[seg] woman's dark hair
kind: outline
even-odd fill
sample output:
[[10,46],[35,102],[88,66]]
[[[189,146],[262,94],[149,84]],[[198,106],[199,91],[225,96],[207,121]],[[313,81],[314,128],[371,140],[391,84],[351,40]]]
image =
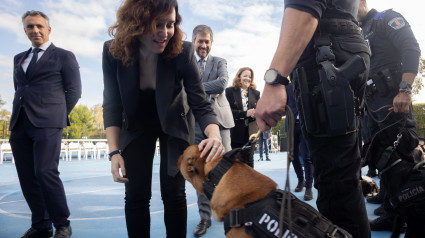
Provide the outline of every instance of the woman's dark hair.
[[138,37],[146,33],[155,33],[157,20],[168,14],[175,8],[176,18],[174,26],[174,35],[170,40],[167,45],[164,52],[165,58],[174,58],[182,51],[183,39],[183,33],[180,27],[182,19],[178,11],[178,7],[177,0],[126,0],[117,11],[116,21],[108,30],[109,35],[114,37],[109,49],[113,57],[122,61],[124,65],[131,65],[138,51],[139,44]]

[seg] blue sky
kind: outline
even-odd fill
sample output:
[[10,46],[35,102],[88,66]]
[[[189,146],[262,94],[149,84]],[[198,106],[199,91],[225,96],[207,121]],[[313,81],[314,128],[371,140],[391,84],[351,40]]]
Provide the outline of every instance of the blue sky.
[[[103,80],[101,65],[101,56],[103,42],[110,39],[107,33],[107,28],[114,22],[116,10],[121,4],[122,0],[0,0],[0,28],[2,37],[0,39],[0,96],[8,103],[3,107],[10,110],[14,92],[13,83],[13,58],[16,54],[29,49],[30,43],[23,30],[21,15],[27,10],[41,10],[49,16],[52,29],[50,40],[57,46],[74,52],[80,65],[80,69],[83,85],[83,93],[79,103],[90,107],[102,103]],[[261,92],[263,88],[263,76],[270,63],[277,44],[284,7],[283,0],[241,0],[237,1],[221,0],[179,0],[179,7],[183,20],[182,28],[186,35],[186,40],[191,40],[191,34],[193,27],[199,24],[206,24],[212,27],[214,34],[214,39],[211,54],[225,58],[228,62],[229,82],[229,87],[237,70],[242,67],[248,66],[253,68],[255,76],[254,81]],[[425,55],[425,22],[423,18],[423,8],[417,5],[424,5],[421,1],[407,0],[402,1],[388,0],[369,0],[368,5],[379,10],[391,8],[402,13],[410,23]],[[417,102],[425,102],[425,91],[415,98]]]

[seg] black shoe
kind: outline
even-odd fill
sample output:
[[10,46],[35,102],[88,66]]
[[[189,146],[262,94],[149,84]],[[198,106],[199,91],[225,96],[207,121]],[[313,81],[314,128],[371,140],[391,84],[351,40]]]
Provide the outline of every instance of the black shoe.
[[367,202],[374,204],[382,204],[384,200],[385,194],[385,193],[381,187],[379,191],[375,196],[369,197],[367,198]]
[[370,229],[373,231],[392,231],[393,227],[393,224],[395,219],[395,215],[388,213],[383,213],[385,214],[379,217],[374,220],[370,221]]
[[308,201],[313,199],[313,197],[312,188],[306,188],[304,198],[304,200]]
[[261,156],[260,159],[257,161],[263,161],[263,158]]
[[271,161],[267,156],[266,161]]
[[305,185],[305,181],[303,180],[301,181],[299,181],[297,186],[294,191],[297,192],[301,192],[303,189]]
[[52,237],[53,233],[53,229],[41,230],[37,230],[31,227],[32,228],[29,228],[21,238],[48,238]]
[[54,238],[69,238],[72,234],[72,230],[71,226],[67,225],[69,226],[64,226],[57,228],[55,233]]
[[207,228],[211,226],[211,220],[201,220],[197,225],[194,230],[194,236],[196,237],[200,237],[202,236],[206,233],[207,229]]
[[385,212],[383,204],[382,203],[379,207],[374,210],[374,214],[378,216],[382,216]]

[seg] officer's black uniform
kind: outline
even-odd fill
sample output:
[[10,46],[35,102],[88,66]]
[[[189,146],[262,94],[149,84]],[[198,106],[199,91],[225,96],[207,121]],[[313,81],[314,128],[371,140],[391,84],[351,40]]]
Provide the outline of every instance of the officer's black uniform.
[[[303,67],[305,71],[309,90],[313,91],[320,83],[318,72],[318,65],[316,61],[316,51],[314,45],[315,37],[305,49],[291,77],[295,82],[295,94],[301,118],[301,125],[310,150],[314,166],[314,174],[315,186],[318,190],[317,206],[319,211],[334,223],[351,233],[353,237],[364,238],[370,237],[370,232],[364,200],[360,185],[360,156],[358,142],[358,137],[355,124],[351,126],[351,131],[338,135],[317,134],[309,132],[305,123],[310,119],[305,110],[301,98],[302,93],[298,81],[299,79],[295,72]],[[335,56],[335,66],[339,67],[355,54],[363,57],[367,70],[349,83],[351,87],[357,96],[362,94],[367,77],[369,64],[369,52],[357,23],[356,19],[359,0],[324,0],[320,1],[306,0],[285,0],[285,7],[289,7],[310,13],[319,20],[319,25],[314,36],[326,35],[330,37],[332,51]],[[319,110],[319,105],[311,110]]]
[[[391,10],[381,12],[371,9],[362,24],[363,33],[366,41],[369,43],[371,51],[370,68],[369,78],[366,95],[367,111],[369,115],[368,127],[373,136],[380,130],[393,123],[401,119],[404,115],[400,113],[389,113],[388,108],[392,106],[394,97],[399,93],[399,86],[403,72],[417,74],[420,54],[420,49],[418,44],[408,23],[401,14]],[[412,150],[417,147],[418,141],[416,130],[416,123],[413,117],[411,108],[406,123],[406,130],[404,131],[402,139],[397,147],[397,151],[403,159],[412,160]],[[388,130],[385,130],[374,140],[372,148],[380,147],[380,150],[384,150],[388,146],[392,146],[403,123],[402,121]],[[375,159],[378,154],[375,148],[373,153],[369,154]]]
[[[367,132],[371,133],[371,136],[365,136],[365,144],[369,144],[374,135],[375,137],[370,147],[367,160],[380,158],[383,151],[397,139],[397,135],[401,130],[402,136],[399,144],[396,149],[398,156],[405,160],[413,161],[412,151],[418,146],[418,137],[416,133],[416,122],[413,116],[411,105],[406,121],[404,119],[405,115],[401,113],[395,113],[388,110],[393,104],[393,100],[399,92],[399,85],[402,79],[402,73],[409,73],[417,74],[418,70],[420,51],[419,46],[408,23],[401,14],[391,10],[387,10],[383,12],[378,12],[374,9],[371,9],[362,21],[362,28],[365,39],[370,44],[371,55],[369,80],[365,96],[367,113]],[[384,202],[384,208],[388,213],[392,210],[388,202]],[[380,229],[383,225],[372,223],[374,229]],[[385,218],[392,221],[387,223],[391,224],[393,220],[389,214],[385,214],[389,217]],[[405,126],[405,130],[401,129]]]

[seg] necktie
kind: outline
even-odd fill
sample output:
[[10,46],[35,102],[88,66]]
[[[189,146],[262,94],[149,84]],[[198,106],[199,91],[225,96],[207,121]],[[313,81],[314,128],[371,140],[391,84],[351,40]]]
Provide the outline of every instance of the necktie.
[[204,62],[205,60],[204,59],[200,59],[199,62],[199,71],[201,76],[201,80],[203,75],[204,69]]
[[38,53],[42,50],[39,48],[34,48],[33,51],[33,55],[31,60],[29,64],[27,69],[26,74],[27,79],[28,79],[35,67],[37,62],[38,57]]

